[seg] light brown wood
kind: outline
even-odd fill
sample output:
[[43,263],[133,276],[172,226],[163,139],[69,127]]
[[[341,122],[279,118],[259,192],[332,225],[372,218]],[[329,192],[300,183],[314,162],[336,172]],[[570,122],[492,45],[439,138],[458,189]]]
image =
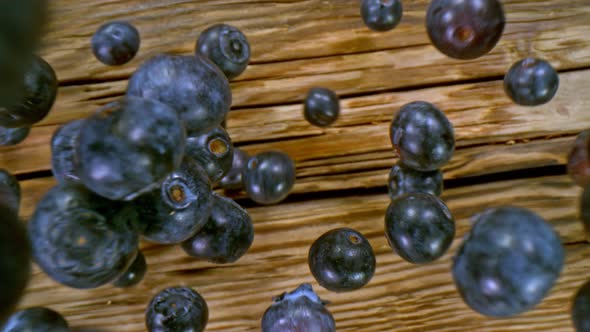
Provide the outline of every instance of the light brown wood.
[[[74,326],[101,327],[114,331],[143,331],[143,311],[151,296],[166,286],[185,284],[193,287],[203,294],[210,306],[211,318],[208,331],[258,331],[261,316],[273,296],[302,282],[314,282],[308,270],[306,260],[308,247],[322,233],[336,227],[353,227],[367,236],[377,255],[378,268],[373,280],[361,291],[344,294],[330,293],[314,284],[321,296],[333,302],[330,307],[337,321],[338,331],[453,331],[479,329],[486,331],[525,331],[533,326],[539,331],[569,331],[568,300],[577,287],[586,280],[590,256],[590,245],[580,245],[585,239],[582,225],[577,219],[577,208],[580,189],[574,186],[568,177],[558,176],[533,179],[507,181],[446,190],[443,196],[457,221],[457,235],[453,248],[440,261],[424,266],[417,266],[404,262],[391,251],[383,234],[383,218],[389,199],[385,194],[322,199],[248,209],[255,223],[255,241],[249,252],[234,265],[216,266],[189,258],[176,246],[147,245],[144,249],[150,269],[145,279],[139,286],[126,290],[119,290],[109,286],[90,291],[74,290],[59,285],[37,270],[22,306],[48,305],[63,312]],[[470,218],[484,208],[511,204],[532,209],[551,222],[567,246],[568,261],[558,284],[548,297],[537,309],[514,319],[498,320],[484,318],[467,309],[454,288],[450,275],[450,260],[470,224]],[[32,206],[53,183],[52,179],[23,181],[24,198],[22,216],[30,216]]]
[[[48,306],[64,314],[73,327],[99,328],[108,331],[145,331],[144,310],[151,297],[166,286],[189,285],[201,293],[210,305],[210,320],[207,331],[259,331],[259,320],[273,296],[310,281],[322,297],[330,301],[339,332],[358,331],[472,331],[493,332],[516,331],[573,331],[569,316],[570,298],[579,286],[590,278],[590,245],[578,216],[580,190],[563,172],[567,154],[576,134],[590,126],[590,3],[586,0],[503,0],[508,22],[500,43],[489,55],[468,62],[449,59],[431,46],[423,23],[429,0],[404,0],[404,20],[395,30],[383,33],[370,32],[359,17],[359,0],[108,0],[55,0],[51,2],[51,18],[40,54],[56,69],[60,84],[59,96],[50,115],[32,129],[31,135],[16,147],[0,148],[0,166],[22,177],[39,177],[22,181],[23,197],[20,214],[25,222],[44,193],[56,183],[48,174],[50,167],[50,138],[57,127],[68,121],[89,116],[101,106],[124,95],[129,76],[145,60],[158,53],[192,54],[198,34],[209,25],[223,21],[244,30],[252,46],[252,62],[244,74],[232,81],[233,109],[228,118],[228,129],[235,144],[252,153],[273,149],[283,150],[297,161],[297,181],[291,197],[280,205],[248,208],[255,223],[255,241],[249,252],[235,264],[215,265],[188,258],[178,246],[141,244],[150,268],[142,284],[124,291],[108,286],[93,290],[76,290],[56,284],[35,266],[33,279],[20,307]],[[567,263],[557,285],[536,309],[513,319],[489,319],[472,312],[461,300],[449,275],[452,256],[470,226],[470,217],[486,208],[509,204],[529,208],[546,218],[559,234],[567,251]],[[389,201],[385,187],[389,169],[397,160],[390,146],[388,126],[398,107],[413,100],[428,100],[443,109],[455,127],[457,152],[443,171],[449,185],[443,195],[457,221],[457,234],[453,247],[440,261],[424,266],[410,265],[391,252],[383,233],[383,216]],[[377,255],[378,270],[369,285],[356,292],[335,295],[318,286],[308,270],[306,257],[310,245],[322,232],[344,226],[356,228],[368,237]],[[513,62],[528,55],[548,59],[560,72],[560,89],[554,101],[539,107],[516,107],[503,93],[502,76]],[[98,26],[112,19],[132,21],[142,35],[140,54],[126,66],[104,67],[91,55],[90,38]],[[322,129],[309,125],[302,117],[301,100],[312,85],[333,88],[341,97],[342,115],[332,127]],[[533,177],[545,166],[552,166],[550,176]],[[250,206],[242,192],[233,197]]]

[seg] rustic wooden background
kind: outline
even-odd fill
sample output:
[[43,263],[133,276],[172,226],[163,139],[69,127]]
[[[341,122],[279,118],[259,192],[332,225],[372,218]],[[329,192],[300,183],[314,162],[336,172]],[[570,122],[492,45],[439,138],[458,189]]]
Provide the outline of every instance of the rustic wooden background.
[[[88,115],[102,105],[123,95],[128,77],[142,61],[157,53],[191,54],[199,32],[214,23],[225,22],[241,28],[249,38],[253,50],[251,67],[232,83],[234,105],[227,124],[234,143],[252,153],[279,148],[295,158],[298,178],[294,193],[284,204],[259,208],[240,196],[255,221],[255,241],[250,251],[234,265],[218,266],[188,258],[178,247],[143,244],[150,270],[143,283],[125,291],[107,286],[89,292],[62,287],[37,269],[21,307],[48,306],[64,314],[73,327],[90,327],[113,331],[144,331],[144,310],[151,297],[164,287],[180,284],[192,286],[205,297],[211,309],[207,331],[256,331],[272,296],[310,281],[324,299],[330,300],[338,331],[573,331],[569,314],[571,296],[590,276],[590,249],[577,215],[579,190],[565,174],[566,154],[577,132],[590,127],[590,0],[503,0],[507,18],[506,33],[490,55],[471,61],[456,61],[443,56],[430,45],[423,23],[428,0],[405,0],[403,22],[393,31],[378,34],[365,28],[359,16],[359,0],[165,0],[55,0],[51,2],[52,16],[41,54],[56,69],[60,82],[59,96],[50,116],[33,128],[30,137],[16,147],[0,149],[0,166],[18,174],[23,190],[22,217],[30,216],[38,199],[55,183],[51,176],[49,139],[59,124]],[[513,319],[489,319],[476,314],[463,304],[451,281],[450,260],[470,224],[469,217],[485,208],[507,204],[527,207],[549,219],[561,236],[567,252],[567,264],[556,286],[538,308]],[[455,126],[458,149],[451,163],[445,168],[446,189],[443,196],[457,220],[457,239],[448,254],[433,264],[417,266],[404,262],[389,249],[383,233],[383,216],[388,203],[385,185],[389,169],[396,160],[388,139],[388,124],[401,104],[416,100],[427,100],[441,107]],[[362,290],[343,294],[330,293],[316,285],[305,263],[309,246],[324,231],[343,226],[356,228],[368,237],[376,253],[378,265],[374,279]],[[557,97],[547,105],[531,108],[515,106],[504,94],[501,80],[508,66],[525,55],[546,58],[559,70],[561,82]],[[89,40],[98,25],[113,19],[128,20],[137,26],[143,39],[139,56],[129,64],[115,68],[103,66],[92,56]],[[312,85],[332,88],[342,97],[342,116],[332,128],[320,129],[307,124],[302,116],[301,99]]]

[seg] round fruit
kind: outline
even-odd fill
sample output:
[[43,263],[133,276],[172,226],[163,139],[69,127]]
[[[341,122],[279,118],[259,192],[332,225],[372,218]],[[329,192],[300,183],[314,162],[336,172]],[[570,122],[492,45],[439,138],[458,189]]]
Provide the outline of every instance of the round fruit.
[[20,143],[26,139],[30,132],[31,127],[9,128],[0,126],[0,146],[12,146],[16,145]]
[[2,202],[7,206],[5,207],[11,208],[17,215],[20,207],[21,195],[21,189],[20,184],[16,177],[6,170],[4,169],[0,169],[0,186],[2,189]]
[[240,30],[233,26],[225,24],[216,24],[203,31],[199,37],[196,46],[196,53],[208,58],[219,67],[228,79],[232,79],[238,76],[247,68],[250,58],[250,46],[246,37]]
[[282,294],[273,298],[273,303],[265,312],[262,319],[262,332],[288,332],[303,331],[326,332],[335,332],[335,322],[331,313],[326,309],[325,304],[314,291],[310,284],[304,283],[297,287],[294,291]]
[[366,26],[372,30],[377,31],[386,31],[394,29],[400,22],[402,18],[403,10],[401,0],[362,0],[361,7],[361,16]]
[[125,64],[134,58],[138,51],[140,46],[140,36],[138,30],[128,22],[114,21],[102,25],[94,34],[91,41],[93,53],[98,60],[107,65],[113,66]]
[[187,142],[185,150],[185,154],[195,160],[206,172],[211,182],[216,183],[222,179],[232,167],[234,149],[229,135],[220,125],[213,129],[203,133],[199,134],[188,133]]
[[250,155],[246,152],[244,150],[234,147],[232,166],[225,176],[221,179],[219,183],[220,187],[226,190],[239,190],[243,188],[242,176],[242,172],[245,168],[248,160],[250,159]]
[[51,140],[51,158],[52,172],[54,176],[59,183],[70,182],[79,182],[80,180],[76,173],[77,165],[76,147],[80,136],[80,131],[85,120],[75,120],[67,123],[58,128],[54,133]]
[[2,329],[2,332],[70,332],[67,322],[63,316],[57,312],[51,309],[43,307],[34,307],[26,309],[17,312],[12,315]]
[[572,319],[573,324],[577,332],[585,332],[590,331],[590,282],[585,282],[578,290],[573,298],[571,311]]
[[307,121],[313,125],[320,127],[324,127],[329,126],[335,122],[339,115],[340,111],[339,98],[333,91],[325,88],[313,88],[308,93],[304,102],[304,116]]
[[180,287],[179,286],[165,289],[153,297],[146,310],[146,325],[149,332],[200,332],[205,329],[208,319],[208,308],[207,304],[201,295],[195,291],[187,287]]
[[443,112],[430,103],[421,101],[417,101],[403,105],[397,114],[393,119],[390,129],[390,136],[392,144],[399,154],[401,163],[410,168],[420,171],[434,171],[439,169],[450,161],[454,152],[455,146],[454,130],[452,125]]
[[394,199],[405,194],[413,192],[419,192],[426,193],[438,196],[442,193],[443,187],[443,175],[441,171],[437,170],[424,172],[411,169],[398,162],[397,164],[393,166],[389,174],[388,183],[388,192],[391,199]]
[[390,245],[402,258],[411,263],[418,264],[431,262],[441,257],[449,248],[454,238],[455,232],[455,225],[453,217],[444,202],[435,196],[424,193],[409,193],[393,199],[387,210],[385,218],[385,233]]
[[445,55],[458,59],[475,59],[488,53],[495,47],[503,32],[505,24],[505,17],[501,2],[497,0],[433,0],[430,4],[426,17],[426,26],[429,38],[436,48]]
[[285,199],[293,187],[296,177],[294,163],[290,157],[284,153],[276,151],[269,151],[260,153],[249,160],[242,174],[243,178],[244,186],[249,198],[260,204],[272,204],[277,203]]
[[141,282],[147,271],[147,266],[145,258],[141,251],[138,251],[135,259],[129,268],[117,279],[113,283],[114,287],[125,288],[130,287],[135,285]]
[[459,249],[453,263],[452,272],[456,286],[466,304],[483,315],[494,317],[508,317],[520,314],[533,308],[545,297],[558,278],[564,263],[564,251],[559,237],[550,226],[539,216],[525,209],[516,207],[501,207],[489,209],[478,215],[470,232]]
[[322,235],[314,242],[309,251],[308,258],[308,263],[312,274],[321,286],[331,291],[338,292],[343,292],[357,290],[364,286],[370,281],[374,274],[376,266],[376,259],[372,248],[367,239],[361,233],[349,228],[339,228],[330,231]]
[[511,66],[504,78],[504,89],[507,95],[517,104],[527,106],[535,106],[547,103],[554,97],[558,89],[559,83],[559,76],[553,67],[546,61],[529,57],[521,60]]

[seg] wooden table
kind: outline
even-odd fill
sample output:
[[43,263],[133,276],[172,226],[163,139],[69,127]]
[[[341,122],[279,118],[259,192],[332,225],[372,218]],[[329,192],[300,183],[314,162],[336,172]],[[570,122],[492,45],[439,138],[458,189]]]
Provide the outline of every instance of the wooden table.
[[[224,22],[240,27],[250,39],[253,52],[252,63],[244,74],[232,82],[234,106],[227,123],[234,143],[251,153],[280,148],[296,159],[298,180],[291,198],[278,206],[259,207],[242,198],[255,222],[255,241],[249,252],[235,264],[218,266],[188,258],[177,246],[143,245],[150,270],[141,285],[123,290],[107,286],[89,292],[62,287],[37,269],[21,307],[48,306],[64,314],[73,327],[98,327],[110,331],[144,331],[144,309],[153,295],[165,287],[179,284],[194,287],[207,301],[211,311],[207,331],[258,331],[260,318],[273,296],[309,281],[330,304],[339,331],[572,331],[569,314],[570,300],[577,288],[590,277],[590,248],[577,215],[579,190],[565,174],[566,154],[577,132],[590,127],[590,0],[506,0],[507,23],[503,37],[491,54],[472,61],[451,60],[435,50],[425,33],[424,18],[428,0],[404,0],[404,21],[392,32],[376,33],[365,28],[359,16],[359,0],[240,1],[232,0],[125,0],[52,0],[52,20],[40,54],[55,68],[60,80],[59,96],[50,116],[33,128],[30,136],[21,145],[0,150],[0,166],[18,174],[23,188],[23,218],[30,216],[38,199],[56,182],[51,178],[49,140],[55,129],[66,121],[87,116],[102,105],[123,96],[129,75],[143,61],[157,53],[192,54],[198,33],[213,23]],[[461,301],[450,276],[450,261],[461,239],[470,226],[469,217],[485,208],[507,204],[530,208],[550,221],[559,233],[567,251],[567,263],[557,285],[536,309],[513,319],[488,319],[473,312]],[[444,171],[446,189],[443,196],[457,220],[457,238],[451,250],[439,262],[417,267],[403,261],[388,247],[383,231],[383,218],[388,202],[385,185],[389,169],[396,161],[388,136],[388,125],[401,104],[416,100],[427,100],[441,107],[455,126],[458,151]],[[353,227],[367,236],[377,254],[377,273],[363,290],[342,294],[331,293],[318,286],[309,272],[306,260],[309,245],[323,232],[341,226]],[[512,63],[526,55],[548,59],[560,72],[560,88],[557,97],[547,105],[532,108],[515,106],[503,93],[501,77]],[[132,21],[143,36],[138,58],[123,67],[106,67],[93,58],[88,40],[99,25],[113,19]],[[342,97],[342,116],[333,127],[322,129],[309,125],[302,117],[301,100],[312,85],[332,88]]]

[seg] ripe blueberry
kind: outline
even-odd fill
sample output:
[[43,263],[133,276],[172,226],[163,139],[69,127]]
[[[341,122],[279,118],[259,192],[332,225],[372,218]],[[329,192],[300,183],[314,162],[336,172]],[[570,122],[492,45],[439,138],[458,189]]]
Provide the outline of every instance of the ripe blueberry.
[[233,26],[225,24],[215,24],[202,32],[198,39],[195,50],[196,54],[206,57],[216,64],[225,75],[230,80],[240,75],[246,69],[250,59],[250,46],[246,37],[240,30]]
[[402,18],[403,10],[401,0],[362,0],[361,5],[361,16],[366,26],[372,30],[377,31],[387,31],[395,28],[400,22]]
[[195,160],[206,172],[211,182],[216,183],[224,177],[227,172],[231,169],[232,165],[234,149],[229,135],[220,125],[213,129],[203,133],[188,133],[187,141],[185,150],[185,154]]
[[402,258],[411,263],[418,264],[431,262],[441,257],[449,248],[454,238],[455,232],[455,225],[454,220],[449,210],[442,200],[430,194],[422,193],[408,193],[392,200],[385,215],[385,233],[390,245]]
[[51,158],[52,172],[57,181],[61,183],[66,182],[79,182],[80,180],[76,173],[77,167],[77,161],[76,148],[80,135],[80,131],[85,120],[75,120],[67,123],[58,128],[54,133],[51,140]]
[[308,258],[308,263],[312,274],[321,286],[331,291],[338,292],[343,292],[356,290],[366,285],[372,279],[376,266],[376,260],[372,247],[366,238],[358,232],[349,228],[339,228],[330,231],[319,237],[312,245],[309,251]]
[[453,263],[452,272],[456,286],[465,303],[480,314],[493,317],[507,317],[517,315],[533,308],[545,297],[556,281],[564,265],[564,251],[559,238],[550,225],[539,216],[525,209],[516,207],[500,207],[487,210],[475,217],[475,223],[457,253]]
[[220,187],[226,190],[239,190],[243,188],[242,175],[242,171],[246,166],[247,162],[250,158],[250,155],[242,149],[236,148],[234,147],[232,166],[225,176],[221,179],[219,183]]
[[559,83],[559,76],[553,67],[546,61],[539,59],[529,57],[521,60],[513,64],[508,71],[504,78],[504,89],[507,95],[517,104],[527,106],[537,106],[549,102],[555,95],[558,89]]
[[2,189],[2,201],[7,207],[12,209],[17,215],[20,207],[21,195],[21,189],[20,184],[16,177],[8,171],[4,169],[0,169],[0,186]]
[[450,161],[454,152],[455,146],[454,130],[452,125],[443,112],[430,103],[421,101],[417,101],[403,105],[397,114],[393,119],[390,129],[390,136],[392,144],[399,154],[401,163],[410,168],[420,171],[433,171],[439,169]]
[[132,200],[140,194],[156,188],[167,174],[178,168],[182,160],[186,140],[184,127],[177,114],[166,105],[156,101],[132,97],[128,97],[107,105],[97,113],[83,122],[76,150],[78,160],[76,172],[82,183],[97,194],[113,200]]
[[120,288],[125,288],[133,286],[141,282],[147,271],[147,266],[145,258],[141,251],[138,250],[137,255],[135,259],[129,268],[120,276],[113,282],[113,286]]
[[133,203],[137,210],[142,223],[143,235],[149,241],[166,244],[174,244],[184,241],[196,233],[207,223],[212,203],[212,193],[210,183],[204,170],[193,160],[189,157],[185,157],[180,167],[167,176],[159,188],[136,199]]
[[51,309],[43,307],[34,307],[21,310],[12,315],[2,329],[2,332],[70,332],[67,322],[63,316],[57,312]]
[[442,193],[443,187],[443,176],[441,171],[437,170],[424,172],[411,169],[398,162],[391,169],[388,180],[388,192],[391,199],[394,199],[407,193],[416,192],[426,193],[438,196]]
[[254,230],[251,218],[247,211],[232,200],[213,193],[213,202],[209,219],[205,226],[197,232],[194,236],[182,243],[182,247],[188,255],[215,263],[220,264],[231,263],[236,261],[247,252],[253,242],[254,236]]
[[430,4],[426,17],[426,26],[429,38],[436,48],[445,55],[458,59],[474,59],[484,55],[491,51],[499,40],[503,32],[505,24],[505,18],[503,8],[499,0],[433,0]]
[[573,298],[571,311],[572,321],[575,328],[577,332],[586,332],[590,331],[590,282],[587,282],[581,286],[576,293]]
[[209,316],[207,303],[200,294],[190,288],[177,286],[165,289],[153,297],[146,310],[146,325],[149,332],[200,332],[205,329]]
[[312,288],[311,284],[305,283],[297,287],[294,291],[282,294],[273,298],[273,303],[265,312],[262,319],[262,332],[300,332],[304,331],[315,332],[335,332],[335,322],[333,316],[325,307],[326,302],[322,301]]
[[266,151],[259,154],[249,159],[247,166],[242,172],[244,186],[249,198],[260,204],[272,204],[277,203],[286,198],[293,187],[296,178],[294,161],[286,154],[276,151]]
[[27,126],[28,127],[11,128],[0,126],[0,146],[13,146],[18,144],[25,140],[25,139],[29,134],[31,128]]
[[44,272],[56,281],[70,287],[84,289],[98,287],[112,281],[126,271],[135,258],[138,245],[137,222],[137,213],[130,207],[117,202],[110,201],[94,194],[78,184],[62,184],[51,189],[40,201],[28,225],[34,259]]
[[140,36],[138,31],[134,26],[127,22],[117,21],[104,24],[96,31],[91,40],[92,48],[95,57],[104,64],[113,66],[122,65],[130,61],[138,52],[140,45]]
[[304,103],[304,116],[307,121],[312,124],[319,127],[324,127],[329,126],[337,120],[340,111],[339,98],[333,91],[325,88],[312,88],[306,97]]
[[230,108],[232,97],[229,83],[221,71],[211,62],[207,58],[200,56],[184,56],[158,55],[148,60],[138,68],[129,80],[127,95],[156,100],[169,105],[176,110],[185,123],[188,132],[204,132],[212,129],[220,124],[225,118]]

